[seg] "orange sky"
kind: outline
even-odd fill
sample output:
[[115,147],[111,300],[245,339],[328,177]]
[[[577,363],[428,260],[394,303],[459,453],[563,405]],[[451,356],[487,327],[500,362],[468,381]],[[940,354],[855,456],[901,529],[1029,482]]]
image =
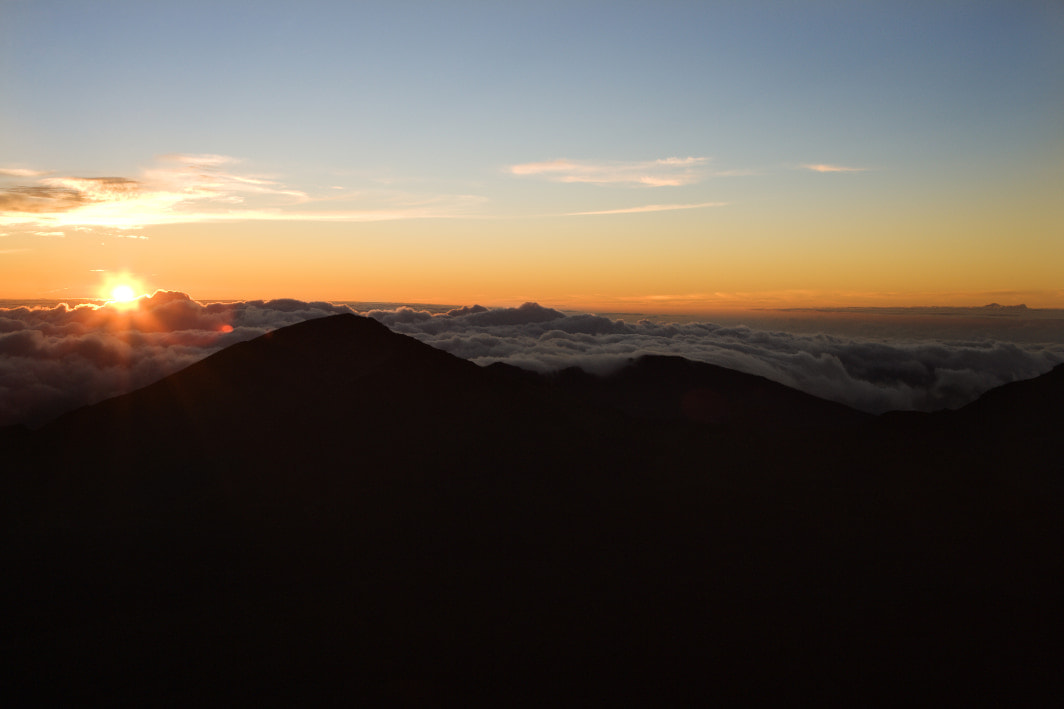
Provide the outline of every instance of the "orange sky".
[[[117,277],[206,299],[274,298],[506,305],[534,301],[557,307],[598,310],[697,311],[752,307],[1028,304],[1064,308],[1064,123],[1064,9],[988,2],[965,13],[876,2],[846,8],[750,3],[723,10],[713,3],[604,5],[588,0],[561,7],[500,7],[488,12],[425,4],[416,12],[365,8],[354,16],[341,4],[265,4],[253,28],[236,12],[119,2],[99,7],[65,5],[61,23],[48,2],[7,5],[0,11],[0,86],[0,299],[98,297]],[[286,37],[284,53],[268,37]]]

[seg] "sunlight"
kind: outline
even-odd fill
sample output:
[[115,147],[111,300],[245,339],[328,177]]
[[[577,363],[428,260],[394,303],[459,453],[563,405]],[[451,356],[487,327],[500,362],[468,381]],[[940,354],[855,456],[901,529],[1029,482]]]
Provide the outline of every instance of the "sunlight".
[[145,294],[144,283],[124,271],[105,278],[99,289],[99,297],[111,306],[123,309],[131,309],[136,307],[140,297]]
[[133,300],[137,297],[134,290],[129,284],[120,284],[113,287],[110,294],[113,301],[118,302],[128,302]]

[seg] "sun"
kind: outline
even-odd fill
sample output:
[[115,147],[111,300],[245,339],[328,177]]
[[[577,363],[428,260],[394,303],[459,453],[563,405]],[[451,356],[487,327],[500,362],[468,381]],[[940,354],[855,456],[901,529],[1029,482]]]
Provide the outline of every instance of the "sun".
[[136,297],[136,293],[131,285],[123,283],[112,287],[110,294],[112,301],[123,303],[133,301]]
[[117,273],[106,278],[99,288],[99,298],[114,307],[125,309],[135,308],[144,290],[142,282],[138,279],[126,273]]

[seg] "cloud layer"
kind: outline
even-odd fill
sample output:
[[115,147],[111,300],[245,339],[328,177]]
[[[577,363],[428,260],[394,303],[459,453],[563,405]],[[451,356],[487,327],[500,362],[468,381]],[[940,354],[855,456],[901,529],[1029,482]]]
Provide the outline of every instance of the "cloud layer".
[[312,318],[349,310],[343,306],[282,300],[203,305],[180,293],[162,291],[137,301],[134,307],[84,305],[73,307],[0,309],[0,425],[22,422],[35,426],[63,412],[147,385],[235,342],[251,339],[273,329]]
[[[589,314],[569,315],[531,302],[516,308],[464,307],[440,314],[406,307],[365,312],[392,329],[479,364],[504,362],[540,372],[575,366],[606,374],[641,354],[672,354],[764,376],[787,385],[873,413],[896,409],[930,410],[962,406],[990,388],[1015,380],[1037,376],[1064,360],[1064,342],[1016,343],[981,338],[877,340],[821,334],[799,334],[709,323],[632,323]],[[16,423],[40,424],[65,411],[146,385],[229,345],[302,320],[353,311],[345,305],[287,300],[203,304],[182,293],[160,291],[125,310],[115,305],[0,309],[0,425]]]
[[709,323],[664,324],[645,321],[630,323],[594,315],[566,315],[534,304],[503,310],[467,309],[439,315],[405,309],[367,313],[397,331],[408,334],[436,347],[481,364],[501,362],[544,372],[574,365],[602,374],[619,368],[631,358],[644,354],[677,355],[758,375],[874,414],[897,409],[932,410],[962,406],[987,390],[1001,384],[1042,374],[1064,359],[1064,342],[1018,344],[975,337],[942,341],[928,339],[888,341],[815,334],[799,334]]

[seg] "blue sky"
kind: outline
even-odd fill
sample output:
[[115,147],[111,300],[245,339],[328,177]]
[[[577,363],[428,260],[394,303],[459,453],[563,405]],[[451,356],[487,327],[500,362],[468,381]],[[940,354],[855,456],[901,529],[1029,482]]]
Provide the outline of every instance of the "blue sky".
[[[215,204],[238,203],[284,213],[288,231],[278,231],[261,210],[220,224],[199,203],[184,223],[228,242],[226,255],[291,239],[322,261],[351,258],[350,246],[335,247],[337,239],[392,239],[375,220],[370,226],[351,214],[413,215],[408,229],[388,248],[372,252],[395,269],[410,248],[429,248],[441,273],[454,274],[413,297],[460,296],[472,274],[440,253],[480,252],[493,242],[501,254],[498,261],[479,257],[483,270],[508,273],[513,293],[484,281],[470,295],[495,294],[500,301],[536,294],[535,271],[516,271],[509,263],[535,251],[540,269],[550,261],[536,249],[554,233],[577,262],[570,277],[542,278],[544,296],[593,300],[597,296],[640,297],[669,292],[670,275],[662,254],[678,261],[677,296],[715,294],[714,282],[701,285],[691,263],[701,264],[728,293],[820,292],[825,300],[909,293],[909,300],[993,292],[1040,292],[1044,302],[1064,304],[1064,284],[1046,271],[1045,258],[1064,257],[1054,240],[1064,227],[1056,197],[1064,186],[1064,7],[1059,2],[0,2],[0,170],[8,169],[2,189],[40,188],[40,181],[65,177],[123,177],[144,188],[167,169],[164,156],[226,156],[223,181],[212,180]],[[31,267],[0,259],[0,272],[44,273],[44,263],[66,264],[54,245],[41,246],[38,234],[63,231],[68,265],[55,267],[72,279],[79,265],[154,274],[174,288],[197,278],[161,267],[178,245],[199,243],[173,225],[184,203],[165,201],[168,218],[155,219],[138,212],[135,221],[145,242],[102,265],[71,231],[79,207],[48,223],[6,211],[0,250],[36,260]],[[579,274],[597,267],[592,255],[611,251],[630,255],[615,264],[616,285],[603,278],[582,292]],[[935,270],[958,252],[970,279],[944,273],[948,285],[935,294]],[[321,210],[350,217],[317,228],[312,237],[298,215]],[[269,190],[236,193],[243,178],[268,182]],[[322,276],[326,297],[339,297],[338,273]],[[634,277],[640,263],[655,263],[655,277]],[[255,288],[248,272],[233,274],[241,289]],[[801,263],[803,277],[786,275],[786,262]],[[30,276],[20,279],[19,294],[37,288]],[[86,217],[86,226],[103,234],[108,225]],[[868,269],[868,293],[852,274]]]

